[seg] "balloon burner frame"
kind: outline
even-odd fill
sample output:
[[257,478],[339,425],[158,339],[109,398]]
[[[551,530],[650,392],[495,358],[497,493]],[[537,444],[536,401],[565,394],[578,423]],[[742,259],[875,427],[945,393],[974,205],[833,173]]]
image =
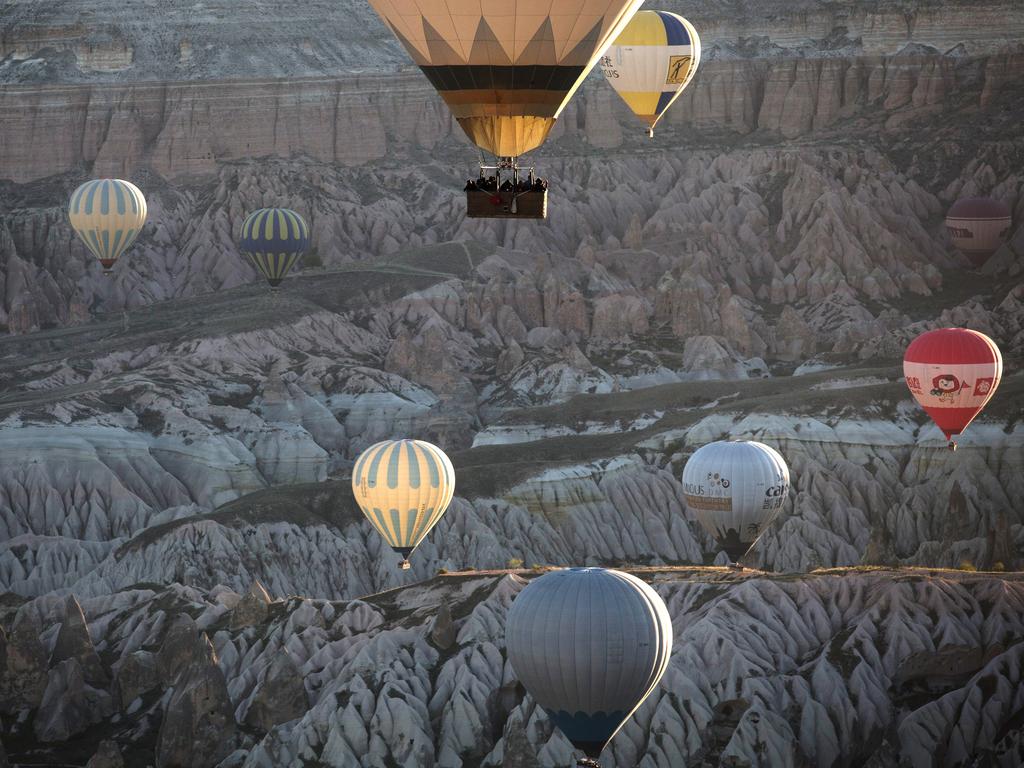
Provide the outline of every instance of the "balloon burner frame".
[[[547,182],[536,176],[534,167],[520,167],[516,157],[501,157],[492,165],[480,162],[478,179],[468,181],[465,191],[467,196],[467,218],[511,218],[544,219],[547,213]],[[522,184],[522,176],[525,172],[527,180]],[[506,174],[503,182],[502,171]]]

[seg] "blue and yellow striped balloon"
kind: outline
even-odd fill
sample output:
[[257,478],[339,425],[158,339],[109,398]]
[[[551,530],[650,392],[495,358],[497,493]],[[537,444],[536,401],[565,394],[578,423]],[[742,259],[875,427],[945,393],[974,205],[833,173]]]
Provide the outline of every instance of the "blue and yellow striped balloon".
[[264,208],[251,213],[243,222],[239,244],[240,250],[249,256],[255,266],[264,276],[273,289],[278,286],[300,256],[308,249],[310,242],[309,229],[303,218],[292,210],[281,208]]
[[654,126],[693,78],[700,61],[700,40],[695,28],[680,15],[663,11],[640,11],[632,19],[601,60],[602,70],[607,80],[635,114],[648,125],[648,136],[653,136]]
[[99,179],[86,182],[73,191],[69,205],[69,219],[73,228],[87,247],[101,263],[104,273],[109,275],[115,262],[137,237],[147,219],[147,204],[142,192],[134,185],[127,181],[116,179]]
[[409,555],[444,514],[454,494],[454,470],[449,459],[441,449],[425,441],[405,439],[379,442],[363,452],[357,460],[353,470],[352,487],[355,498],[363,513],[391,547],[403,557],[401,567],[407,570]]

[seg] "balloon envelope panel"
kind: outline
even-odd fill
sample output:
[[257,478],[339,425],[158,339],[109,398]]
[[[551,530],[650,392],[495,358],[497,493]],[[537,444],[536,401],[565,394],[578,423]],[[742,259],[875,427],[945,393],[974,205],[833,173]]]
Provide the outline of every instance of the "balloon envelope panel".
[[137,237],[146,221],[148,212],[145,199],[141,191],[132,183],[117,179],[99,179],[86,182],[78,187],[71,196],[69,206],[69,220],[74,230],[107,271]]
[[647,584],[628,574],[597,568],[575,568],[548,573],[528,584],[516,598],[507,618],[506,641],[509,659],[520,681],[571,741],[594,757],[656,686],[667,667],[672,645],[672,624],[663,601]]
[[352,480],[353,493],[362,512],[392,548],[404,552],[415,548],[443,515],[454,494],[454,470],[449,459],[440,448],[424,441],[414,440],[396,440],[377,443],[362,453],[354,466]]
[[640,11],[632,19],[601,60],[602,71],[609,83],[635,114],[652,129],[661,117],[691,81],[699,64],[701,48],[699,36],[695,28],[683,17],[665,11]]
[[790,480],[788,466],[780,454],[769,446],[753,441],[718,441],[706,445],[697,450],[686,463],[682,476],[685,501],[704,528],[715,537],[720,546],[735,560],[744,554],[779,513],[788,495]]
[[482,3],[478,0],[370,0],[370,5],[387,24],[437,90],[469,138],[482,149],[499,156],[517,156],[537,147],[544,141],[559,114],[602,53],[640,5],[643,0],[579,0],[569,3],[535,0]]
[[1002,358],[999,349],[989,337],[977,331],[959,328],[945,328],[927,332],[919,336],[908,346],[904,358],[904,374],[907,385],[915,399],[922,406],[948,439],[963,432],[994,395],[1002,376]]

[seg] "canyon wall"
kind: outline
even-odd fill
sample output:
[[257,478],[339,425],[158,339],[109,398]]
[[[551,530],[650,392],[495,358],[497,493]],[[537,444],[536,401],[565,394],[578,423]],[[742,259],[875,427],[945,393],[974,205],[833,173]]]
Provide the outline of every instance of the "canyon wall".
[[[70,85],[9,85],[0,89],[0,175],[20,183],[77,170],[99,175],[128,176],[144,166],[169,179],[216,172],[218,164],[251,157],[302,155],[321,162],[357,165],[387,158],[419,159],[443,146],[451,150],[467,144],[435,92],[419,73],[387,76],[351,75],[335,78]],[[822,59],[709,61],[660,126],[661,132],[676,130],[671,143],[699,143],[757,132],[788,139],[810,136],[827,137],[842,122],[845,131],[872,130],[900,131],[941,112],[983,114],[996,108],[999,93],[1024,77],[1024,52],[971,59],[933,55],[869,56]],[[552,144],[538,155],[563,153],[558,140],[581,141],[595,149],[642,148],[641,131],[624,106],[602,83],[593,82],[574,99],[555,128]]]
[[[139,0],[128,3],[94,0],[85,14],[77,0],[8,0],[0,14],[0,82],[105,81],[260,79],[271,77],[335,76],[344,73],[394,72],[408,67],[408,58],[364,0],[298,0],[285,4],[261,0],[248,0],[242,13],[234,0],[209,0],[201,4]],[[878,0],[869,3],[856,0],[698,0],[694,2],[667,0],[659,7],[685,15],[697,26],[709,56],[751,56],[769,50],[780,55],[893,54],[909,44],[930,47],[941,53],[952,50],[975,55],[995,53],[1018,45],[1024,37],[1024,8],[1011,0]]]

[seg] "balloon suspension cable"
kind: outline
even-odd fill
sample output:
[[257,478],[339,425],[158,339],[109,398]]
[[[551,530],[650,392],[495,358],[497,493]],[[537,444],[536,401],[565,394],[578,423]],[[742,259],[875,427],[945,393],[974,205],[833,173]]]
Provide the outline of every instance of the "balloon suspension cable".
[[653,138],[654,136],[654,129],[653,127],[649,127],[647,133],[648,138]]

